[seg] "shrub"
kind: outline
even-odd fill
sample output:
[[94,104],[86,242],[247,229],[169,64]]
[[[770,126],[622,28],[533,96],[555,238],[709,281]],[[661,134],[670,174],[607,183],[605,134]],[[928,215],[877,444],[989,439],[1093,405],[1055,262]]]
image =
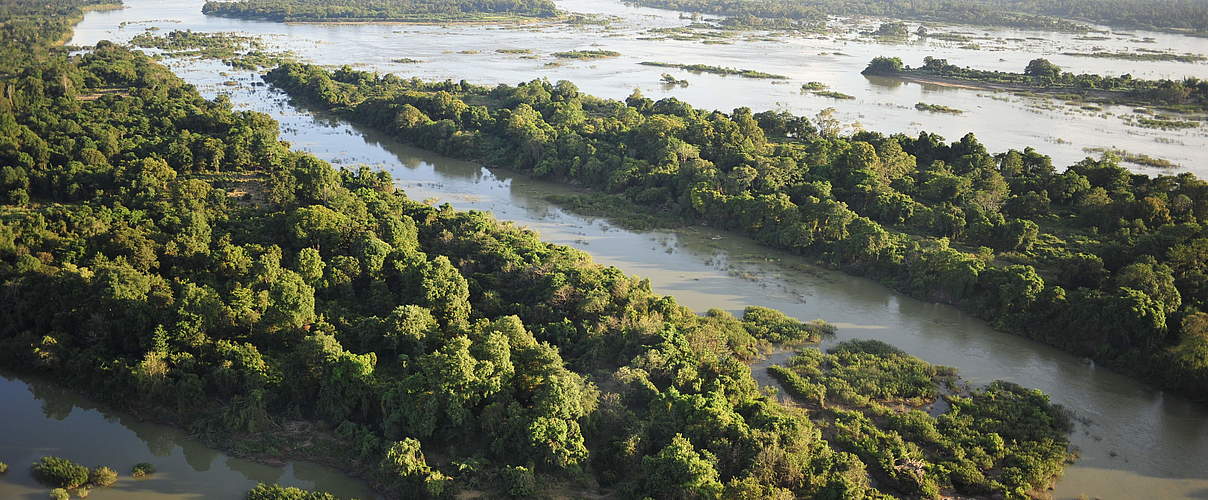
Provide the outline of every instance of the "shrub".
[[155,473],[155,468],[151,463],[142,462],[134,465],[131,473],[132,477],[139,478]]
[[8,469],[8,465],[4,462],[0,462],[0,474],[6,473]]
[[35,478],[48,485],[66,488],[78,487],[88,481],[89,475],[89,469],[62,458],[46,456],[37,461],[32,467]]
[[96,487],[107,487],[113,485],[117,480],[118,475],[113,469],[103,466],[99,466],[91,470],[89,474],[89,483]]
[[49,494],[49,498],[53,500],[70,500],[70,495],[66,489],[62,488],[53,488]]
[[516,498],[528,498],[533,496],[536,492],[536,479],[531,469],[521,466],[508,466],[501,470],[500,474],[505,492],[509,497]]

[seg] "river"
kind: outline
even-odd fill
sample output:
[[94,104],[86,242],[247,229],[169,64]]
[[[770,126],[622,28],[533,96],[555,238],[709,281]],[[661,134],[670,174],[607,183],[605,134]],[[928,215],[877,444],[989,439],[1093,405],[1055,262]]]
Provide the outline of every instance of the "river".
[[[79,39],[125,41],[149,27],[211,31],[239,31],[268,37],[310,62],[357,67],[429,79],[512,84],[540,77],[570,80],[592,95],[623,99],[636,88],[652,99],[671,95],[698,106],[726,111],[745,105],[756,111],[782,109],[811,117],[826,106],[838,109],[836,117],[845,123],[887,133],[930,131],[954,140],[972,130],[993,151],[1032,146],[1053,157],[1057,167],[1068,166],[1088,154],[1083,149],[1112,147],[1169,160],[1208,178],[1208,165],[1199,160],[1208,144],[1208,125],[1170,132],[1127,125],[1120,117],[1136,116],[1129,107],[1112,106],[1094,112],[1056,100],[864,77],[860,72],[875,55],[901,56],[906,64],[920,66],[925,55],[948,59],[952,64],[1020,73],[1032,58],[1044,56],[1069,71],[1154,78],[1208,77],[1208,62],[1128,61],[1062,55],[1074,53],[1152,50],[1208,55],[1208,39],[1141,31],[1094,36],[972,27],[933,27],[932,32],[969,33],[977,44],[912,38],[909,43],[888,43],[859,34],[877,27],[878,20],[836,20],[835,31],[811,36],[769,37],[762,33],[726,39],[725,46],[694,40],[656,40],[650,29],[683,26],[689,23],[674,12],[625,6],[614,0],[559,0],[558,5],[567,11],[609,16],[616,21],[606,26],[521,26],[354,24],[287,24],[240,20],[201,15],[201,0],[130,0],[126,10],[90,14]],[[785,82],[704,74],[637,64],[644,61],[702,64],[749,69],[788,76]],[[619,57],[590,61],[566,61],[550,56],[556,51],[601,49],[619,52]],[[802,83],[818,81],[855,99],[843,100],[801,92]],[[915,110],[919,102],[943,105],[966,111],[959,116]],[[687,88],[664,86],[659,82],[663,72],[691,82]],[[498,49],[526,49],[532,54],[501,54]],[[391,61],[404,58],[422,61],[404,64]],[[1130,166],[1140,171],[1155,172],[1154,168]]]
[[[133,415],[104,409],[73,391],[36,378],[0,373],[0,420],[3,430],[0,434],[0,460],[7,462],[11,469],[0,477],[0,498],[7,500],[45,500],[50,489],[33,479],[28,466],[44,455],[61,456],[90,467],[105,465],[119,472],[119,481],[111,487],[92,490],[88,498],[94,500],[176,500],[200,498],[237,499],[261,481],[305,488],[318,488],[334,492],[346,498],[370,499],[377,497],[365,484],[331,468],[305,462],[290,462],[283,466],[272,466],[230,456],[208,447],[179,429],[141,421]],[[131,467],[138,462],[153,463],[156,473],[142,479],[132,479],[129,474]]]
[[[777,308],[802,319],[824,318],[840,326],[833,342],[853,338],[881,339],[933,363],[957,367],[974,384],[1003,379],[1044,390],[1057,402],[1075,410],[1080,421],[1072,438],[1081,456],[1057,485],[1058,498],[1208,498],[1208,408],[1145,386],[1052,348],[996,331],[951,307],[917,301],[869,281],[811,266],[803,259],[759,246],[742,237],[699,227],[672,231],[627,231],[604,219],[571,214],[544,200],[548,194],[572,192],[567,188],[411,148],[328,115],[294,107],[280,92],[253,84],[259,77],[206,61],[168,61],[175,71],[210,97],[225,92],[237,106],[268,113],[281,122],[285,140],[338,165],[368,164],[389,170],[412,198],[445,201],[460,209],[485,210],[539,231],[545,240],[581,248],[600,262],[649,279],[655,289],[700,312],[713,307],[736,311],[751,303]],[[287,25],[201,16],[199,0],[128,0],[128,10],[90,13],[78,27],[72,44],[91,44],[103,39],[125,41],[146,27],[281,34],[274,40],[319,63],[354,63],[426,77],[516,82],[537,76],[569,79],[589,93],[622,98],[637,85],[649,96],[666,95],[653,83],[658,76],[632,60],[667,60],[674,53],[679,62],[717,64],[788,74],[782,66],[795,59],[794,78],[825,81],[841,92],[864,87],[871,102],[857,102],[841,113],[867,113],[871,128],[889,131],[913,129],[907,121],[928,120],[927,127],[954,137],[971,129],[995,150],[1032,145],[1057,158],[1070,158],[1067,145],[1047,144],[1033,134],[1072,129],[1089,144],[1106,143],[1132,150],[1127,139],[1153,143],[1129,129],[1117,130],[1110,119],[1086,124],[1059,113],[1048,114],[965,90],[931,90],[908,84],[886,89],[857,75],[871,53],[921,51],[919,47],[858,41],[787,39],[776,42],[736,42],[732,45],[636,40],[639,28],[582,29],[557,26],[535,27],[368,25]],[[692,75],[688,91],[666,90],[696,105],[726,109],[740,104],[763,110],[786,98],[788,108],[815,110],[826,103],[765,81]],[[544,72],[536,62],[492,53],[495,48],[530,48],[539,53],[594,46],[621,52],[631,59],[573,63]],[[916,100],[920,92],[931,92],[926,101],[962,107],[938,96],[1004,108],[988,117],[936,118],[884,105],[885,99]],[[610,13],[647,27],[683,25],[675,14],[602,2],[573,0],[559,3],[566,10]],[[1070,35],[1054,35],[1027,53],[1000,53],[1003,66],[1020,67],[1031,57],[1085,43]],[[814,64],[796,46],[811,43],[841,44],[852,57]],[[1159,144],[1162,157],[1194,159],[1205,145],[1199,131],[1187,133],[1186,144]],[[1128,62],[1134,75],[1161,76],[1205,66]],[[1157,46],[1184,51],[1204,50],[1205,42],[1172,35],[1138,34],[1155,38]],[[933,47],[954,62],[989,67],[967,49]],[[1059,63],[1102,71],[1105,61],[1051,58]],[[404,69],[383,62],[400,56],[430,60]],[[162,20],[122,27],[122,22]],[[1031,132],[1011,131],[1013,122]],[[456,54],[479,47],[480,54]]]

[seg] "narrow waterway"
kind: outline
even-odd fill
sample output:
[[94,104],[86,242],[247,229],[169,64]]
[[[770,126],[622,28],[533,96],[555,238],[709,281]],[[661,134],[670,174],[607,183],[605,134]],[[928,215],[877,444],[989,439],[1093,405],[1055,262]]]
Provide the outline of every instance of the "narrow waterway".
[[[7,500],[45,500],[50,488],[37,482],[30,473],[30,465],[43,456],[60,456],[90,467],[107,466],[118,472],[119,480],[113,487],[92,490],[88,498],[95,500],[141,500],[238,499],[259,482],[327,490],[346,498],[372,499],[376,496],[365,484],[331,468],[305,462],[291,462],[281,466],[272,466],[230,456],[206,446],[179,429],[145,422],[129,414],[102,409],[86,397],[58,385],[31,377],[19,377],[0,372],[0,429],[0,460],[9,464],[9,471],[0,476],[0,498]],[[149,477],[134,480],[129,474],[132,465],[142,462],[152,463],[157,471]]]
[[[545,200],[549,194],[570,192],[567,188],[481,167],[406,146],[332,117],[293,106],[277,91],[254,85],[257,75],[228,69],[216,63],[175,61],[172,68],[210,97],[225,92],[237,106],[268,113],[280,121],[290,143],[339,165],[368,164],[391,171],[411,197],[451,203],[459,209],[491,210],[497,217],[536,229],[548,241],[574,246],[592,254],[596,261],[650,279],[655,289],[698,311],[714,308],[737,310],[751,303],[777,308],[802,319],[824,318],[840,326],[834,341],[866,337],[882,340],[933,363],[954,366],[973,384],[1002,379],[1041,389],[1059,403],[1074,409],[1080,420],[1072,440],[1082,456],[1057,485],[1058,498],[1208,498],[1208,409],[1179,397],[1157,391],[1046,346],[992,330],[983,323],[950,307],[912,300],[869,281],[811,266],[805,260],[761,247],[744,238],[703,228],[641,232],[623,230],[603,218],[584,217],[566,212]],[[91,44],[120,32],[119,22],[140,19],[190,19],[210,30],[269,30],[268,24],[206,18],[187,9],[199,7],[199,2],[163,2],[170,8],[160,16],[150,17],[160,2],[132,1],[133,10],[90,14],[80,26],[74,44]],[[274,32],[314,37],[320,31],[331,49],[372,40],[382,25],[327,26],[273,25]],[[388,51],[373,49],[326,54],[349,62],[383,57]],[[595,69],[588,67],[579,76],[564,75],[590,91]],[[469,30],[477,40],[477,30],[491,31],[490,27],[457,27],[441,32],[441,38]],[[449,69],[451,77],[478,72],[483,66],[469,64]],[[555,31],[532,27],[542,40],[562,40]],[[734,94],[713,88],[719,108]],[[438,42],[460,51],[461,42],[454,38]],[[388,57],[412,56],[396,51]],[[181,23],[162,23],[167,30]],[[512,29],[498,33],[534,32]],[[984,136],[982,129],[964,126]],[[426,29],[408,26],[393,30]]]

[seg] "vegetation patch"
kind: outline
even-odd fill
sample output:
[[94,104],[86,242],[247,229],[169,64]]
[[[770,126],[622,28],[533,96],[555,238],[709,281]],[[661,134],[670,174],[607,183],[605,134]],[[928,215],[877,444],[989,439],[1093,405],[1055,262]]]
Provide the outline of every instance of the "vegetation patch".
[[817,90],[812,93],[819,96],[842,100],[852,100],[856,98],[854,96],[839,92],[835,91],[825,90]]
[[1181,165],[1165,159],[1152,157],[1145,154],[1138,154],[1116,148],[1083,148],[1083,152],[1099,154],[1109,154],[1114,156],[1125,162],[1148,167],[1169,169],[1172,168],[1180,168]]
[[962,110],[942,105],[919,102],[920,103],[916,103],[915,108],[921,111],[950,114],[963,114]]
[[568,59],[591,60],[618,57],[622,54],[618,52],[607,50],[576,50],[572,51],[554,52],[552,55],[557,58]]
[[1188,63],[1202,62],[1208,60],[1208,57],[1197,54],[1186,54],[1143,52],[1111,52],[1098,51],[1094,52],[1063,52],[1062,54],[1068,56],[1082,57],[1101,58],[1135,61],[1174,61]]
[[235,33],[211,33],[175,30],[159,36],[146,32],[137,35],[129,42],[135,47],[160,49],[166,55],[180,58],[189,57],[217,59],[234,68],[252,70],[276,66],[296,59],[292,52],[284,51],[268,52],[262,40],[257,37]]
[[730,75],[737,75],[745,78],[762,79],[774,79],[783,80],[789,78],[785,76],[767,73],[751,70],[730,68],[697,64],[684,64],[646,61],[638,64],[658,67],[675,68],[697,73],[708,73],[721,75],[725,76]]

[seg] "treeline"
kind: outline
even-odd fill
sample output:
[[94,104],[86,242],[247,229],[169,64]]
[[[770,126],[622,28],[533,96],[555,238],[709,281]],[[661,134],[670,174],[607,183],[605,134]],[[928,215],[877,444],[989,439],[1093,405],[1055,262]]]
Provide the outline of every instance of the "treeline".
[[752,19],[751,25],[767,24],[767,20],[820,21],[826,16],[871,16],[989,26],[998,26],[1045,30],[1086,31],[1090,27],[1070,20],[1082,20],[1121,27],[1174,30],[1198,34],[1208,33],[1208,5],[1195,0],[1065,0],[1055,1],[1023,0],[925,0],[921,1],[887,0],[773,0],[734,2],[715,0],[631,0],[637,4],[650,7],[735,17],[740,21],[745,18]]
[[1181,80],[1147,80],[1134,78],[1129,74],[1116,77],[1091,74],[1076,74],[1064,71],[1058,66],[1043,58],[1031,60],[1021,73],[980,70],[950,64],[947,60],[926,56],[921,67],[914,68],[904,65],[899,57],[875,57],[862,73],[867,74],[892,76],[901,74],[924,75],[1047,90],[1092,91],[1106,91],[1120,93],[1116,99],[1134,104],[1170,107],[1176,109],[1202,111],[1208,109],[1208,81],[1192,77]]
[[1132,174],[1111,157],[1084,160],[1059,173],[1048,158],[1031,148],[991,155],[971,134],[952,144],[933,134],[887,136],[867,131],[841,138],[835,121],[823,115],[816,126],[811,120],[782,112],[753,113],[744,107],[729,114],[699,110],[673,98],[653,101],[635,93],[624,102],[584,96],[569,82],[533,81],[516,86],[479,87],[463,83],[422,81],[344,69],[329,71],[313,66],[285,65],[267,74],[266,79],[290,93],[426,148],[622,196],[647,210],[659,210],[745,233],[767,245],[814,257],[824,263],[877,279],[917,297],[955,304],[999,327],[1126,370],[1143,379],[1202,400],[1208,379],[1208,330],[1204,329],[1208,238],[1203,222],[1208,213],[1208,184],[1190,174],[1156,177]]
[[[49,49],[19,63],[0,97],[0,235],[0,366],[34,372],[147,418],[172,421],[239,454],[317,460],[362,474],[391,498],[450,497],[462,489],[524,499],[549,490],[599,492],[632,498],[850,498],[934,493],[911,483],[881,484],[873,481],[882,454],[824,438],[810,411],[782,405],[761,391],[746,364],[775,342],[815,342],[829,328],[754,306],[738,317],[717,309],[699,316],[616,269],[596,265],[581,251],[541,242],[533,232],[493,220],[489,215],[409,201],[385,172],[339,170],[278,140],[278,125],[264,114],[234,111],[224,98],[210,101],[146,56],[104,41],[80,56]],[[979,427],[950,439],[985,442],[977,471],[995,481],[968,487],[945,468],[928,472],[942,490],[1021,497],[1049,472],[1035,454],[994,445],[995,422],[974,420]],[[251,492],[251,498],[326,498],[321,494],[265,485]],[[1055,411],[1044,398],[1033,398],[1028,415]],[[30,15],[56,15],[43,4],[28,4]]]
[[469,20],[491,16],[550,17],[557,14],[557,8],[551,0],[394,0],[387,2],[376,0],[354,0],[335,2],[316,0],[238,0],[234,1],[207,1],[203,7],[203,14],[220,16],[261,19],[284,22],[361,21],[438,21]]

